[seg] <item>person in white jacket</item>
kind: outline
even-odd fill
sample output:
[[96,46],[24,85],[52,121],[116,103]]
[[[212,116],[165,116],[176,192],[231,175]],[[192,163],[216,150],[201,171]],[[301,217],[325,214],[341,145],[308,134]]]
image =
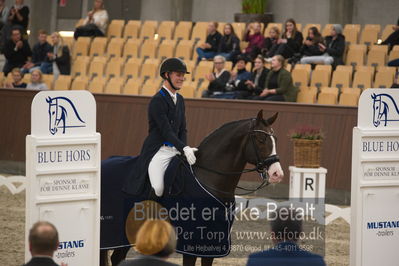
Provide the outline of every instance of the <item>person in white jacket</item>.
[[81,36],[95,36],[93,37],[105,36],[108,24],[109,19],[108,12],[104,9],[104,0],[94,0],[93,10],[89,11],[87,16],[84,20],[82,26],[78,27],[75,31],[74,38],[76,39]]

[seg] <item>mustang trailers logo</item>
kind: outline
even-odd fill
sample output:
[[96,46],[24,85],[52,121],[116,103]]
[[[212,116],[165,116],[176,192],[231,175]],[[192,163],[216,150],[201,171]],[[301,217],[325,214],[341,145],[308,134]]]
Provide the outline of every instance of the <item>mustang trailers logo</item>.
[[53,98],[49,97],[45,100],[49,105],[48,111],[49,115],[49,130],[52,135],[54,135],[59,132],[58,128],[62,130],[62,134],[65,134],[66,128],[86,127],[85,123],[80,116],[75,106],[71,100],[65,97],[55,97]]

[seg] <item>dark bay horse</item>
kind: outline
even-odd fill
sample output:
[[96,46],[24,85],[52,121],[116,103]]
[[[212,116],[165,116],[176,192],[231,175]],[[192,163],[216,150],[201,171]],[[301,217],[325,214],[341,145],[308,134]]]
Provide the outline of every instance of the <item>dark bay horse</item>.
[[[234,200],[235,191],[246,164],[249,163],[256,166],[249,171],[256,171],[270,183],[277,183],[281,181],[283,177],[283,172],[277,156],[276,147],[276,138],[271,127],[277,117],[277,113],[273,116],[267,119],[263,119],[263,112],[259,111],[257,118],[241,120],[228,123],[213,132],[202,141],[198,148],[196,164],[193,166],[193,170],[200,183],[211,193],[219,199],[230,199]],[[120,248],[115,250],[111,258],[112,264],[116,265],[125,258],[129,248]],[[194,266],[196,261],[197,257],[183,254],[183,266]],[[202,257],[201,265],[205,266],[212,265],[214,257]],[[105,265],[106,251],[101,251],[101,265]]]

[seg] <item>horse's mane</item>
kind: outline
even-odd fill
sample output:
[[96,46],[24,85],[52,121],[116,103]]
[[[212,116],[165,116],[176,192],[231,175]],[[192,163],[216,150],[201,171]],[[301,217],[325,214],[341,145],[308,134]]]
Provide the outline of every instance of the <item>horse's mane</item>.
[[232,121],[225,124],[224,124],[218,128],[213,131],[202,140],[199,146],[199,147],[206,144],[207,143],[212,140],[215,136],[219,134],[223,131],[223,132],[228,128],[235,126],[237,126],[237,124],[239,124],[253,120],[252,117],[251,119],[247,119]]
[[[381,96],[387,96],[392,102],[397,112],[398,113],[399,113],[399,109],[396,103],[396,102],[391,95],[384,93],[382,94],[378,94]],[[388,107],[387,104],[386,107]]]

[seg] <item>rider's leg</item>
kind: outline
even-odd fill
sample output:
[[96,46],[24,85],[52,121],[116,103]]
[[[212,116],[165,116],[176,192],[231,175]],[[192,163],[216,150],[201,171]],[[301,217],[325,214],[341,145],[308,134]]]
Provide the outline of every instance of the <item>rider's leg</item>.
[[151,185],[155,192],[158,197],[162,196],[164,188],[164,174],[171,160],[178,152],[174,147],[162,146],[152,159],[149,165],[148,172]]

